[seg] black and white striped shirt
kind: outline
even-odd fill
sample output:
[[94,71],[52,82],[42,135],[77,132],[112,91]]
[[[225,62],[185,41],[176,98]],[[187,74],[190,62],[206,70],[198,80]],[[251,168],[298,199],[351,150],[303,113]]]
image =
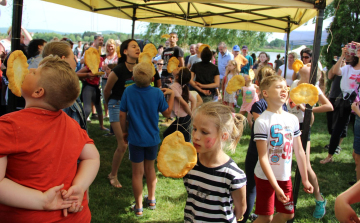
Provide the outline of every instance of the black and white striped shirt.
[[241,188],[246,185],[246,175],[230,157],[228,162],[216,168],[208,168],[202,165],[199,160],[193,169],[189,171],[187,175],[183,179],[188,195],[184,212],[184,222],[236,222],[236,217],[233,211],[233,201],[231,196],[231,192]]

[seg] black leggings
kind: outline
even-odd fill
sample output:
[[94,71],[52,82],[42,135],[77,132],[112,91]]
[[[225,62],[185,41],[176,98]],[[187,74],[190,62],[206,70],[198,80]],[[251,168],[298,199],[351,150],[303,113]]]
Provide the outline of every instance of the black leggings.
[[[328,131],[330,135],[332,134],[333,126],[336,121],[337,117],[335,117],[334,111],[331,111],[326,113],[327,119],[327,125]],[[348,121],[344,128],[342,134],[340,138],[345,138],[347,136],[348,126],[349,122]],[[335,109],[335,102],[336,98],[329,98],[329,100]]]
[[[190,115],[186,115],[188,116],[178,118],[165,130],[163,134],[163,138],[171,134],[177,130],[181,132],[184,136],[186,142],[190,142],[190,129],[191,117]],[[179,124],[178,129],[177,128],[177,124],[178,126]]]

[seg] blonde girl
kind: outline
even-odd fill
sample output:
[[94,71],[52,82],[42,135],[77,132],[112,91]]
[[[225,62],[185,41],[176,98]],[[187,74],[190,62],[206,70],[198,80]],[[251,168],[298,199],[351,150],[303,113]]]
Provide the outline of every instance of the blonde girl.
[[229,94],[226,92],[226,88],[229,82],[233,76],[238,75],[239,75],[239,71],[240,72],[237,67],[237,62],[234,60],[230,60],[226,68],[225,75],[224,79],[223,79],[221,88],[223,93],[223,102],[225,105],[229,105],[232,109],[234,106],[234,104],[237,104],[236,97],[235,99],[236,94],[235,92],[231,94]]
[[251,109],[253,104],[257,101],[259,100],[258,94],[256,93],[256,89],[249,76],[250,75],[244,75],[245,83],[245,85],[242,89],[242,96],[243,102],[240,109],[240,114],[244,115],[247,113],[248,113],[247,118],[250,128],[252,127],[252,116],[250,112]]
[[234,153],[236,146],[242,135],[245,117],[241,115],[232,113],[230,107],[217,102],[208,102],[199,107],[194,113],[193,120],[192,140],[198,154],[198,160],[195,166],[183,179],[188,195],[184,212],[184,222],[211,222],[215,219],[219,222],[235,222],[242,217],[246,209],[246,177],[243,171],[237,165],[224,151],[225,147]]

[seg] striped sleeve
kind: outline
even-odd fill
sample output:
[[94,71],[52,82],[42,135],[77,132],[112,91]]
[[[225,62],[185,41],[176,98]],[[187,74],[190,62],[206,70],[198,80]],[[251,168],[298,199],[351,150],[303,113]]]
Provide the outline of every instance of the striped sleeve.
[[268,138],[268,129],[270,128],[267,128],[266,124],[263,119],[262,120],[260,116],[255,122],[254,129],[254,141],[261,140],[267,140]]
[[299,121],[297,117],[293,115],[292,119],[293,117],[294,127],[294,133],[293,131],[294,137],[297,137],[301,135],[300,127],[299,125]]
[[246,176],[243,170],[242,170],[237,166],[235,162],[232,162],[229,168],[231,169],[230,173],[233,174],[233,178],[231,182],[230,189],[230,191],[234,191],[241,188],[246,185],[247,181]]

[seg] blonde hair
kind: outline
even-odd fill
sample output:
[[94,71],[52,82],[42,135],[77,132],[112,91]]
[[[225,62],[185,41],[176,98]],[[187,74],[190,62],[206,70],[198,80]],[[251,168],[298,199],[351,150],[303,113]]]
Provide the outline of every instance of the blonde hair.
[[57,56],[50,55],[46,57],[41,61],[39,65],[41,76],[41,78],[39,82],[40,86],[44,88],[45,92],[44,101],[57,110],[59,110],[68,107],[73,104],[76,99],[79,95],[80,91],[79,79],[74,70],[70,67],[69,63]]
[[110,44],[115,46],[113,47],[116,48],[116,44],[115,40],[111,39],[108,39],[105,45],[105,47],[108,47],[106,46]]
[[229,71],[228,66],[230,64],[233,64],[235,67],[234,72],[235,70],[236,74],[239,74],[240,72],[239,68],[238,70],[238,65],[236,61],[234,60],[230,60],[228,63],[228,65],[226,67],[226,72],[225,73],[226,75],[230,73],[230,69]]
[[260,89],[261,91],[266,90],[275,82],[278,81],[282,81],[280,82],[285,81],[286,83],[286,80],[281,76],[277,75],[274,75],[266,77],[261,81],[260,85]]
[[[236,146],[240,139],[242,135],[245,123],[246,118],[242,115],[238,113],[233,113],[230,107],[222,104],[218,102],[207,102],[198,107],[195,112],[194,117],[198,114],[200,114],[211,117],[220,135],[224,133],[228,133],[229,137],[227,141],[230,145],[226,148],[231,152],[235,152]],[[223,144],[222,147],[223,149]]]
[[270,66],[266,66],[260,69],[257,77],[258,83],[260,86],[261,81],[266,77],[275,75],[276,74],[275,70],[271,67]]
[[133,75],[135,84],[139,87],[145,87],[149,86],[152,80],[153,74],[153,67],[148,63],[142,62],[134,66],[133,71]]
[[288,55],[292,55],[294,59],[294,60],[298,59],[298,57],[297,53],[293,52],[289,52],[291,53],[288,53]]
[[55,41],[46,44],[42,52],[42,57],[44,58],[52,54],[53,55],[55,55],[59,57],[65,56],[67,59],[72,52],[71,47],[69,43],[65,41]]

